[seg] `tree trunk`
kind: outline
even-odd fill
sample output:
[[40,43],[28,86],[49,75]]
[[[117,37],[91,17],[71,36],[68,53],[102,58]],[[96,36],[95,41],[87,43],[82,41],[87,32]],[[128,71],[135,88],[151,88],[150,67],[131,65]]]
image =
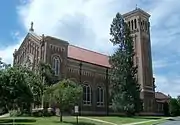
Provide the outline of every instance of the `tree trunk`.
[[62,111],[60,111],[60,122],[62,122]]

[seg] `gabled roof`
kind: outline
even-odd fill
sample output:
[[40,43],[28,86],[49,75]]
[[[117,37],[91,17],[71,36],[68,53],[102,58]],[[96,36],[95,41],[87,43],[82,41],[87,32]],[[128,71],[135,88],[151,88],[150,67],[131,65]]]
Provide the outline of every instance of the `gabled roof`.
[[136,13],[140,13],[148,17],[150,17],[150,14],[149,14],[143,10],[139,8],[135,8],[135,9],[127,13],[123,14],[123,17],[126,17],[132,15]]
[[[110,58],[106,55],[96,52],[86,49],[76,46],[72,45],[68,45],[68,58],[74,59],[77,60],[84,62],[85,62],[101,66],[110,68],[109,59]],[[39,41],[42,39],[42,36],[40,36],[35,33],[30,31],[26,36],[25,39],[30,36],[34,36],[32,37]],[[69,44],[68,42],[51,36],[46,36],[46,38],[49,38],[61,41],[62,42]],[[21,46],[23,44],[22,42]]]
[[106,55],[99,53],[93,51],[78,47],[73,45],[69,45],[68,48],[68,57],[73,59],[89,63],[102,66],[105,67],[106,67],[110,68],[109,59],[110,58]]
[[170,97],[161,92],[155,92],[155,98],[158,99],[169,99]]

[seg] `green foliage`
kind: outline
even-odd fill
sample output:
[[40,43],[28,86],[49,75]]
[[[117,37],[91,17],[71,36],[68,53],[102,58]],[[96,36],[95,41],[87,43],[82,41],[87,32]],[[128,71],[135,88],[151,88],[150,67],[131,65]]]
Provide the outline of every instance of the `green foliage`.
[[36,117],[40,117],[45,116],[45,117],[54,116],[55,115],[55,111],[51,110],[49,110],[46,108],[42,109],[34,109],[32,112],[32,116]]
[[166,101],[163,106],[164,114],[165,116],[169,116],[170,115],[169,112],[169,105]]
[[75,104],[78,104],[79,100],[80,101],[82,94],[82,87],[79,85],[78,85],[72,81],[68,80],[64,80],[59,82],[58,83],[51,86],[46,90],[45,95],[46,100],[50,102],[51,103],[57,104],[57,105],[60,110],[61,114],[61,122],[62,120],[62,114],[65,110],[70,109],[72,109]]
[[33,72],[25,68],[18,66],[14,67],[12,67],[0,72],[0,100],[2,100],[4,101],[1,101],[1,105],[5,106],[9,111],[13,109],[17,109],[19,107],[22,111],[24,107],[30,108],[30,103],[34,102],[35,94],[36,96],[40,93],[40,89],[39,79]]
[[10,113],[10,117],[16,117],[21,115],[21,112],[17,110],[10,110],[9,113]]
[[170,115],[175,116],[176,116],[180,115],[180,106],[177,99],[173,98],[171,98],[169,104],[169,109]]
[[41,77],[42,80],[42,77],[45,77],[45,85],[48,86],[54,84],[56,81],[55,82],[56,78],[54,74],[54,71],[52,69],[50,65],[43,62],[40,62],[38,66],[39,68],[38,72],[39,70],[39,74]]
[[140,111],[142,106],[141,100],[140,97],[140,86],[138,83],[136,75],[137,73],[137,66],[134,65],[134,61],[133,59],[135,54],[134,51],[133,42],[132,38],[130,34],[130,31],[127,25],[122,17],[118,12],[113,20],[110,30],[110,34],[112,37],[110,40],[117,48],[113,55],[110,58],[110,63],[112,67],[110,74],[111,74],[111,78],[110,78],[112,86],[112,103],[114,110],[126,112],[128,114],[133,114]]

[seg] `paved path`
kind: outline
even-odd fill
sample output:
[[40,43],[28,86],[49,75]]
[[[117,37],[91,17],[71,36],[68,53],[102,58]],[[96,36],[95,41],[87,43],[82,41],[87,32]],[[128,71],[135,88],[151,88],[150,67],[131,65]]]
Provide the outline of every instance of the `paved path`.
[[147,120],[149,121],[144,121],[131,123],[123,124],[121,125],[137,125],[142,124],[143,125],[143,123],[153,122],[154,121],[158,121],[156,120]]
[[180,117],[175,117],[177,118],[172,118],[166,122],[165,123],[157,124],[160,125],[180,125]]
[[1,115],[0,118],[9,117],[10,115],[8,112],[7,114]]
[[78,118],[85,119],[86,119],[98,122],[105,123],[111,125],[119,125],[111,122],[110,122],[98,119],[85,117],[80,117]]
[[[105,123],[111,125],[118,125],[118,124],[106,121],[94,118],[83,117],[79,117],[79,118],[84,119],[86,119],[98,122]],[[134,122],[133,123],[121,124],[122,125],[137,125],[142,124],[143,125],[143,123],[149,123],[147,122],[158,121],[156,120],[148,120],[148,121]],[[180,125],[180,124],[179,123],[179,125]]]

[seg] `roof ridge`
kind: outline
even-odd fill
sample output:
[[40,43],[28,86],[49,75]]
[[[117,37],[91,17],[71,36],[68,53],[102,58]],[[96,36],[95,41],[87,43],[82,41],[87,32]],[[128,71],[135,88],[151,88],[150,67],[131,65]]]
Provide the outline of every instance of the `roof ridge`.
[[76,47],[87,51],[95,53],[101,55],[108,57],[110,57],[108,55],[100,53],[101,52],[98,52],[85,48],[74,45],[70,44],[70,46]]

